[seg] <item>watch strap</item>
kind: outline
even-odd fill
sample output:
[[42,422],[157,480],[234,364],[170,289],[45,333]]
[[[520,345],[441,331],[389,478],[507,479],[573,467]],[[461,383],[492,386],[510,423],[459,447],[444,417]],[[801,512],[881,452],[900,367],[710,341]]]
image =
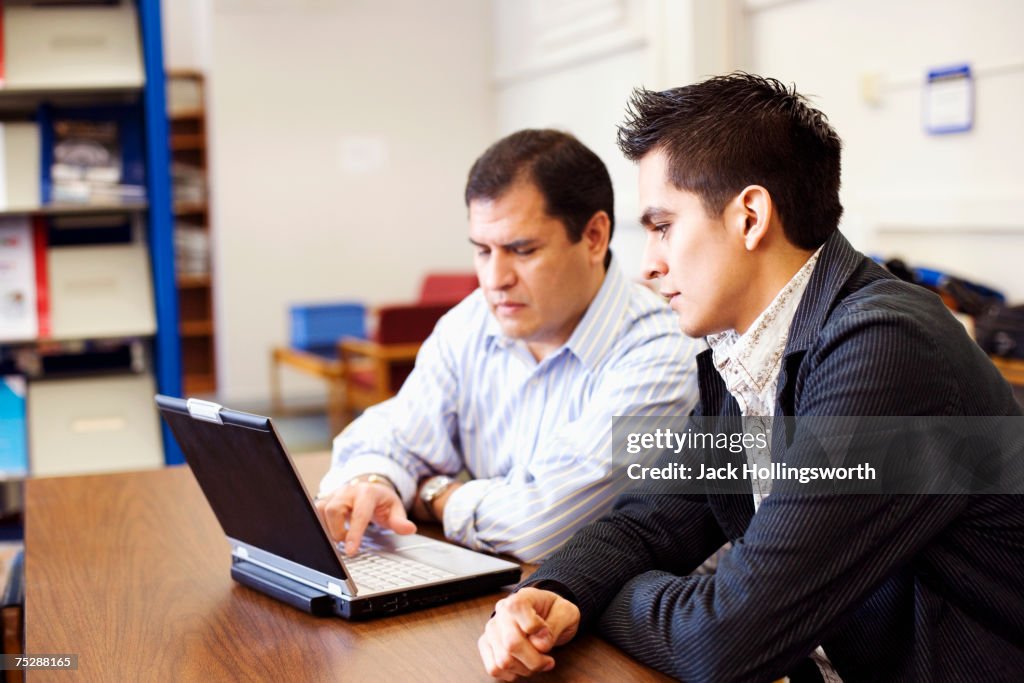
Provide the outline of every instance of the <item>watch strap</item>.
[[420,490],[420,498],[424,505],[428,514],[436,521],[440,521],[435,514],[433,506],[434,501],[454,484],[456,480],[450,476],[444,475],[435,475],[426,480]]

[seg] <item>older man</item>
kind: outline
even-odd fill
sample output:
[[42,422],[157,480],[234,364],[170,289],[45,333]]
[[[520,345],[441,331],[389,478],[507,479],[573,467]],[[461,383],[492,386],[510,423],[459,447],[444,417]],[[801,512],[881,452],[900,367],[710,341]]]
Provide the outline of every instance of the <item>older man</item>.
[[[370,521],[404,534],[416,529],[408,517],[442,521],[447,538],[472,548],[513,555],[524,561],[538,562],[567,540],[576,529],[604,513],[623,485],[611,476],[611,428],[614,415],[687,415],[697,401],[694,359],[702,344],[682,335],[664,301],[622,275],[608,249],[614,222],[612,185],[603,161],[571,135],[551,130],[522,130],[495,143],[473,164],[464,193],[480,288],[443,317],[420,351],[414,370],[396,398],[368,410],[335,440],[332,467],[321,483],[318,505],[333,536],[354,554]],[[464,470],[467,482],[455,477]]]

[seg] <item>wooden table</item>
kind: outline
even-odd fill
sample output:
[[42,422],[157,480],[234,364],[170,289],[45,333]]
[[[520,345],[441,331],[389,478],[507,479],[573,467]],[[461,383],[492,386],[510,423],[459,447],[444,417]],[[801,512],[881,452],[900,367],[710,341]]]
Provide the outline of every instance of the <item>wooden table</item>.
[[1011,384],[1017,386],[1024,386],[1024,360],[1014,359],[1007,359],[994,356],[991,356],[992,361],[1007,381]]
[[[79,671],[30,671],[30,680],[315,681],[319,680],[436,681],[488,680],[476,651],[476,640],[501,593],[371,622],[351,623],[340,619],[312,617],[237,584],[229,577],[229,546],[188,468],[180,467],[148,472],[28,480],[26,489],[26,652],[30,654],[79,654]],[[594,636],[585,636],[556,654],[557,668],[535,680],[648,681],[667,679]],[[308,487],[313,487],[328,465],[327,455],[299,457],[296,462]]]

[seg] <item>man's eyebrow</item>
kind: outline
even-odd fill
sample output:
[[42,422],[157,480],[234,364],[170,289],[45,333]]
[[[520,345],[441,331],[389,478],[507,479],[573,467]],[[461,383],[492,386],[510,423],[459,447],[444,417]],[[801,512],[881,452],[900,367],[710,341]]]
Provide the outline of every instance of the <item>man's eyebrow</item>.
[[661,207],[649,207],[645,209],[640,218],[641,225],[652,228],[659,219],[663,219],[671,215],[671,212]]
[[[535,238],[524,238],[526,239],[515,240],[511,242],[499,245],[501,249],[509,250],[520,249],[534,246],[539,243],[539,239]],[[480,248],[490,248],[489,245],[479,243],[469,237],[469,242],[474,246]]]

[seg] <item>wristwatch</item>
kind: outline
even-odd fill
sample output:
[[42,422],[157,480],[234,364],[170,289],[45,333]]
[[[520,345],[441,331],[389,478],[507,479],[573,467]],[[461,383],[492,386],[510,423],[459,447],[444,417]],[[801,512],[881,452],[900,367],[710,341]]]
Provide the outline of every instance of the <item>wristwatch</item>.
[[421,487],[419,491],[420,500],[423,502],[428,514],[436,519],[433,506],[434,501],[455,482],[455,479],[446,475],[436,475],[427,479]]

